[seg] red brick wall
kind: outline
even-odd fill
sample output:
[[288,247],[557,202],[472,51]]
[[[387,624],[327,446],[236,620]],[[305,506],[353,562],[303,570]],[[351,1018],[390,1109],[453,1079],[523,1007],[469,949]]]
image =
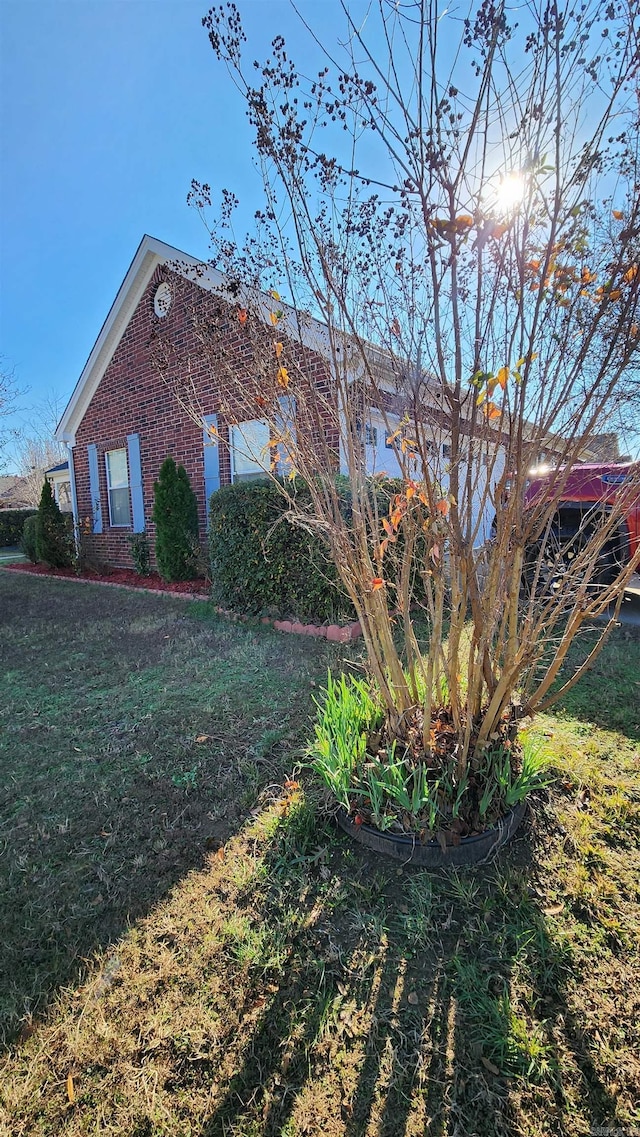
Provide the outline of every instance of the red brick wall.
[[[133,567],[128,542],[131,528],[110,528],[104,452],[126,446],[126,435],[139,434],[146,530],[152,549],[155,535],[151,517],[153,506],[153,485],[163,461],[169,455],[185,466],[198,500],[201,540],[205,539],[206,525],[202,429],[192,421],[158,373],[157,361],[163,345],[170,345],[170,372],[188,367],[202,414],[219,414],[218,425],[223,441],[229,432],[222,416],[219,384],[212,364],[194,330],[194,310],[197,305],[200,328],[209,306],[213,316],[217,301],[197,286],[177,279],[165,267],[158,268],[136,309],[76,433],[76,442],[73,453],[80,522],[92,516],[87,448],[92,443],[97,446],[103,533],[84,537],[84,546],[93,559],[118,567]],[[251,363],[251,353],[237,320],[229,320],[227,346],[237,355],[239,378]],[[153,298],[161,279],[173,279],[174,300],[167,315],[160,319],[154,313]],[[310,377],[323,386],[327,383],[326,365],[318,355],[305,351]],[[220,484],[230,483],[230,458],[224,445],[220,446]],[[241,417],[260,417],[255,407]],[[240,383],[238,407],[242,406]]]

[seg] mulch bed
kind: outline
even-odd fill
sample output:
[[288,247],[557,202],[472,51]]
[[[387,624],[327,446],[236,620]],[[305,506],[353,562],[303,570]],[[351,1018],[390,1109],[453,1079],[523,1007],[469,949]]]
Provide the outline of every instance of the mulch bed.
[[7,564],[2,566],[6,571],[28,573],[42,576],[64,578],[76,581],[84,581],[101,584],[117,585],[173,594],[199,595],[205,597],[209,595],[209,584],[203,579],[169,583],[164,581],[155,573],[144,577],[131,570],[113,568],[107,574],[88,569],[78,572],[72,569],[51,569],[41,564],[22,564]]

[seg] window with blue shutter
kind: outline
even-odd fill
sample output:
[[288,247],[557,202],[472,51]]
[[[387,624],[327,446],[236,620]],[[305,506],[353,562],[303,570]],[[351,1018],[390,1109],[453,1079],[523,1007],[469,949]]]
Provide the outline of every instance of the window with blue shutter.
[[204,475],[206,506],[206,518],[207,528],[209,525],[209,501],[212,494],[220,488],[219,440],[217,435],[218,423],[218,418],[217,414],[204,415],[203,444],[204,468]]
[[88,456],[89,480],[93,527],[93,533],[97,534],[102,533],[102,516],[99,481],[99,474],[97,448],[96,444],[89,444],[87,448]]
[[132,527],[134,533],[145,532],[145,520],[140,451],[140,442],[138,434],[127,435],[127,444],[132,516]]
[[[288,437],[294,446],[296,442],[296,425],[295,421],[296,409],[296,401],[294,396],[284,395],[278,399],[279,409],[275,424],[277,434],[284,438]],[[284,475],[291,469],[291,463],[283,452],[287,448],[283,443],[277,448],[283,456],[278,462],[277,471],[279,475]]]

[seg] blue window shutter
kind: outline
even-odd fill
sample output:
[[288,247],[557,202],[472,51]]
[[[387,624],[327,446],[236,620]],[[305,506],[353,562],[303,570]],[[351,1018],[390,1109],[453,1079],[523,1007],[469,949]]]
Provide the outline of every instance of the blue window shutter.
[[206,499],[206,518],[207,528],[209,524],[209,503],[211,495],[220,488],[219,442],[216,435],[212,435],[207,428],[212,426],[216,432],[218,428],[218,418],[216,414],[204,415],[203,442],[205,495]]
[[[279,408],[275,423],[277,433],[283,435],[288,434],[294,446],[296,442],[296,425],[295,421],[296,409],[296,401],[294,396],[288,395],[284,395],[278,398]],[[291,463],[278,461],[277,473],[280,475],[286,474],[290,468]]]
[[138,434],[129,434],[127,438],[127,444],[130,488],[132,508],[132,522],[133,532],[140,533],[145,531],[144,501],[143,497],[140,452],[140,442]]
[[89,479],[91,502],[93,525],[93,533],[98,534],[102,533],[103,529],[99,482],[99,477],[97,447],[95,444],[89,444],[87,448],[88,453]]

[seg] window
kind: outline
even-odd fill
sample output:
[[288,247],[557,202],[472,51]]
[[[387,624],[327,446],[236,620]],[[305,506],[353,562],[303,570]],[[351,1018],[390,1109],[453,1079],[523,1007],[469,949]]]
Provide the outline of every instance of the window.
[[71,492],[70,481],[59,481],[54,484],[54,496],[61,510],[69,510],[71,507]]
[[448,444],[442,444],[442,456],[444,460],[450,460],[452,456],[452,447]]
[[129,475],[126,448],[105,452],[105,457],[110,523],[111,527],[125,527],[131,525],[131,516],[129,482]]
[[377,446],[378,438],[378,433],[377,428],[368,423],[365,426],[365,444],[369,446]]
[[262,420],[249,420],[230,427],[230,444],[233,482],[250,480],[264,476],[270,466],[270,437],[268,424]]

